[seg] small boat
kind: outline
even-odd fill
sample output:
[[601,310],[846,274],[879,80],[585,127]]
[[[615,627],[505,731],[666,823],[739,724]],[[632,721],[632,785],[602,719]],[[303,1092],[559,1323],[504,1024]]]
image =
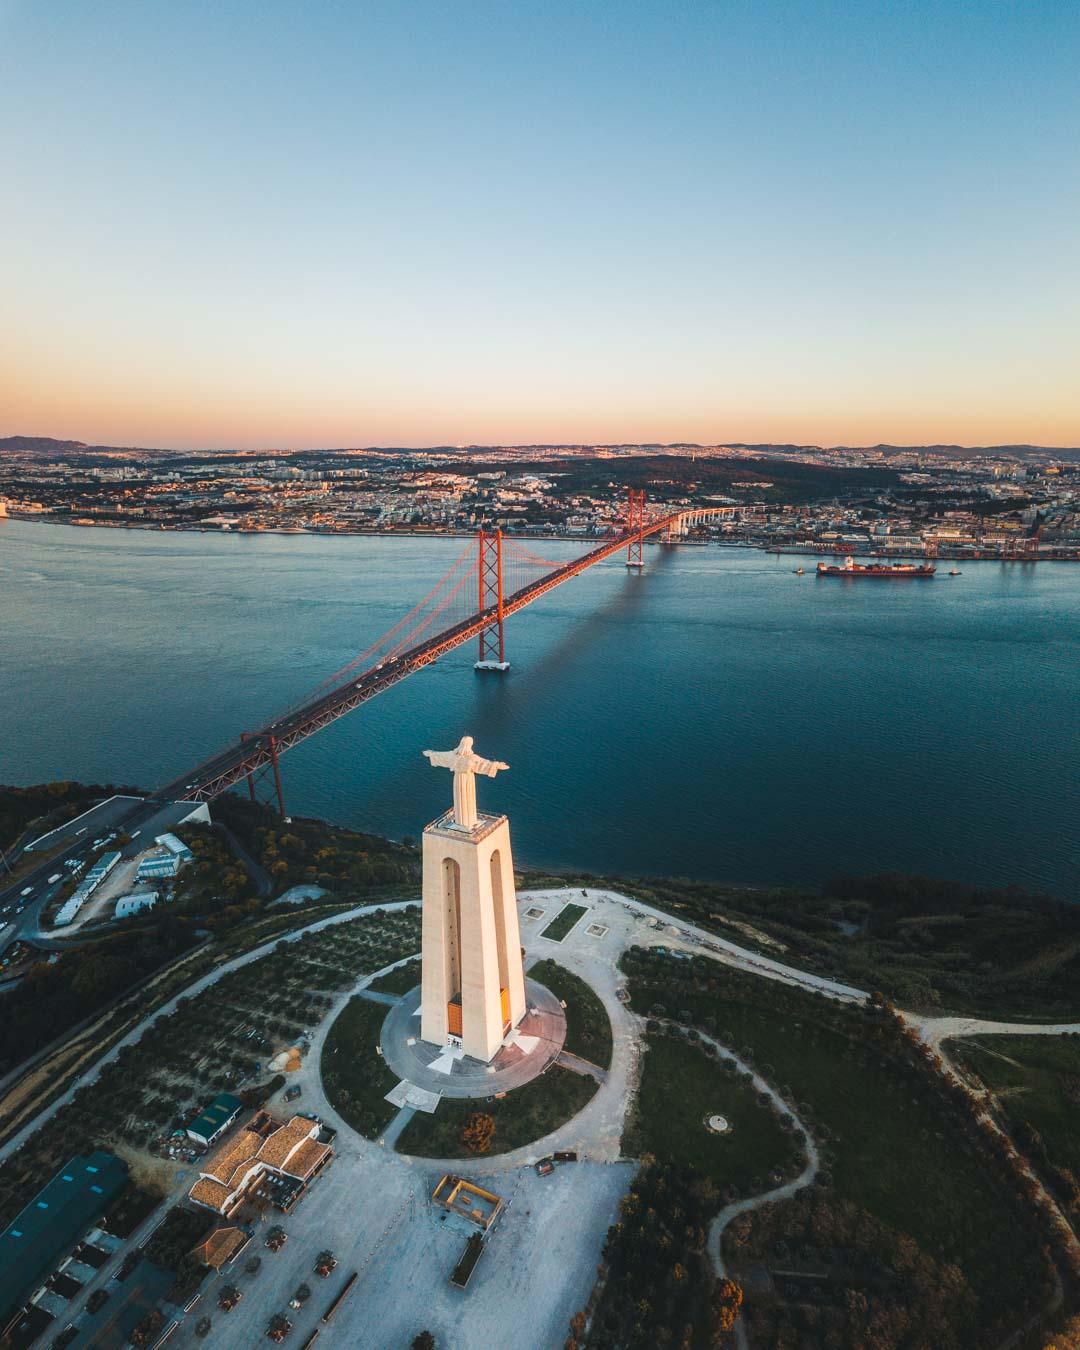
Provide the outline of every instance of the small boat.
[[962,575],[961,570],[953,568],[949,571],[948,576],[958,576]]
[[799,576],[804,575],[805,570],[802,566],[795,568],[793,574]]

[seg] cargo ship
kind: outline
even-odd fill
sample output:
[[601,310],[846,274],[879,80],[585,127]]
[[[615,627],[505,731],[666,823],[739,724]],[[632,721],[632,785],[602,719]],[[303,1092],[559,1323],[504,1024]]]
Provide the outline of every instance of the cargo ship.
[[917,564],[905,563],[889,564],[875,563],[863,565],[856,564],[852,556],[847,556],[842,565],[831,565],[820,561],[817,566],[817,576],[842,577],[909,578],[930,578],[934,576],[936,569],[932,564]]

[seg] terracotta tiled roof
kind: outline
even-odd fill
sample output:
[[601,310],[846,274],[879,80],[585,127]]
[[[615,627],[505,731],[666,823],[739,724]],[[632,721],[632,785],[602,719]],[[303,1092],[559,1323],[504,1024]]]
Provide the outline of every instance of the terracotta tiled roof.
[[193,1250],[192,1254],[205,1264],[217,1270],[234,1256],[247,1241],[247,1236],[240,1228],[234,1227],[216,1228],[205,1241]]
[[309,1139],[304,1141],[281,1169],[291,1175],[306,1181],[320,1164],[331,1152],[330,1146]]
[[312,1121],[300,1116],[294,1116],[291,1120],[266,1139],[258,1153],[259,1160],[269,1166],[282,1169],[293,1151],[316,1132],[317,1128]]
[[194,1185],[190,1192],[190,1199],[214,1209],[220,1212],[228,1199],[229,1191],[222,1183],[206,1178],[200,1178]]
[[243,1129],[210,1158],[204,1162],[201,1168],[202,1174],[225,1184],[229,1183],[239,1167],[250,1161],[259,1151],[263,1141],[257,1133]]
[[202,1165],[202,1175],[190,1191],[191,1198],[220,1212],[248,1175],[269,1168],[306,1180],[332,1150],[329,1146],[316,1143],[312,1136],[319,1130],[312,1121],[301,1116],[294,1116],[289,1122],[276,1128],[265,1138],[252,1130],[243,1130]]

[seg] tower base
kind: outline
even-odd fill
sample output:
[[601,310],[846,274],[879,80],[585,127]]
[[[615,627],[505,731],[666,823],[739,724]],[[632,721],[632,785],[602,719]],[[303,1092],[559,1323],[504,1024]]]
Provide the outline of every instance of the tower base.
[[505,817],[480,816],[474,829],[462,828],[450,812],[427,827],[423,835],[422,979],[420,1006],[420,1039],[439,1048],[451,1043],[473,1058],[490,1064],[508,1033],[518,1026],[526,1012],[524,979],[508,821]]

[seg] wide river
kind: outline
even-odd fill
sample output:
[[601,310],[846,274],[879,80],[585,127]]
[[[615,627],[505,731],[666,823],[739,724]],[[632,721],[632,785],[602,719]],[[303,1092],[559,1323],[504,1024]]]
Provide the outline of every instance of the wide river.
[[[628,573],[620,561],[596,566],[515,616],[507,626],[512,671],[501,677],[473,673],[473,646],[453,653],[290,752],[282,762],[287,808],[396,837],[414,835],[449,802],[449,777],[430,769],[420,753],[473,733],[480,752],[508,760],[512,771],[478,787],[482,806],[509,812],[518,861],[629,874],[667,874],[754,883],[818,883],[834,873],[900,869],[993,884],[1016,884],[1074,899],[1080,894],[1080,566],[966,563],[956,579],[942,566],[932,582],[842,582],[792,575],[799,559],[712,547],[648,548],[645,574]],[[156,786],[290,704],[369,645],[419,599],[464,547],[461,540],[155,533],[53,526],[0,520],[0,780],[21,785],[63,777]],[[574,556],[574,545],[544,543],[547,556]]]

